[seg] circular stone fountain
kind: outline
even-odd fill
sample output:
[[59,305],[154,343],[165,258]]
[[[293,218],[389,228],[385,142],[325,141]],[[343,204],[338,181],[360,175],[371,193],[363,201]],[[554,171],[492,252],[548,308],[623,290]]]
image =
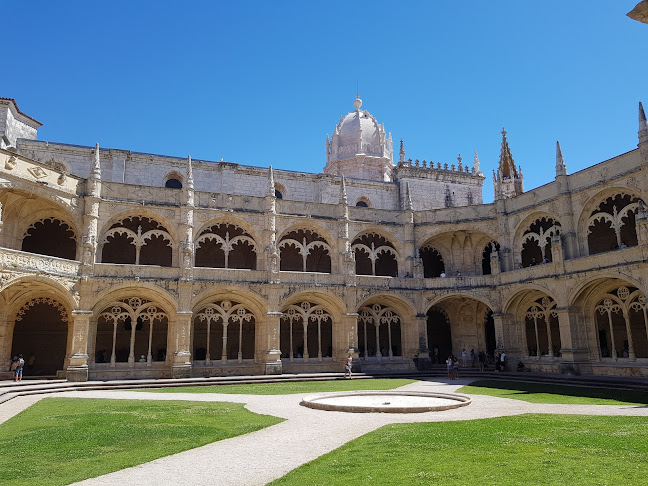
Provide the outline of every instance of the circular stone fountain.
[[428,392],[386,391],[358,391],[356,392],[345,392],[310,395],[303,398],[300,404],[306,407],[323,410],[362,413],[376,412],[391,413],[418,413],[434,411],[442,411],[466,406],[471,403],[471,399],[464,395]]

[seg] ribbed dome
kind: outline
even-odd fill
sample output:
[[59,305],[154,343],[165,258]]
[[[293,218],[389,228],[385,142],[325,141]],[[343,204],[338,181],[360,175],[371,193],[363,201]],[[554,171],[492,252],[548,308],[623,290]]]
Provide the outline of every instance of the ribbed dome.
[[354,101],[355,110],[342,117],[339,124],[335,128],[333,136],[333,143],[336,153],[338,159],[344,159],[360,154],[379,156],[385,156],[385,130],[367,110],[361,110],[362,100],[358,98]]
[[[388,180],[392,165],[392,145],[391,134],[388,138],[385,132],[384,125],[380,124],[368,111],[361,109],[362,101],[358,96],[354,101],[354,110],[342,117],[335,127],[332,137],[327,136],[326,145],[327,165],[324,173],[381,180]],[[356,163],[360,165],[352,166]],[[357,161],[353,160],[360,157]]]

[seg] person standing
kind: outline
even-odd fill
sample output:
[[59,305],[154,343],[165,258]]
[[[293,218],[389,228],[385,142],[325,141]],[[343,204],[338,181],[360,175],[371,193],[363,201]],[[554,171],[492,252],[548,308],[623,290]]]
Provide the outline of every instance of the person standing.
[[481,351],[478,353],[479,369],[482,373],[483,372],[485,367],[485,359],[486,357],[484,351]]
[[475,367],[475,363],[476,357],[474,349],[471,349],[470,356],[471,363],[471,367],[473,368]]
[[500,356],[500,368],[502,372],[505,371],[505,361],[506,353],[504,352],[502,352]]
[[14,382],[18,382],[22,381],[23,371],[23,370],[25,363],[24,359],[22,355],[23,354],[19,354],[17,358],[18,358],[14,373]]
[[350,379],[351,379],[352,373],[352,363],[353,359],[351,354],[349,354],[346,361],[344,377]]
[[435,345],[433,351],[434,358],[434,362],[435,364],[439,364],[439,350],[438,346]]
[[462,367],[465,368],[466,368],[467,364],[467,353],[465,348],[463,348],[461,353]]

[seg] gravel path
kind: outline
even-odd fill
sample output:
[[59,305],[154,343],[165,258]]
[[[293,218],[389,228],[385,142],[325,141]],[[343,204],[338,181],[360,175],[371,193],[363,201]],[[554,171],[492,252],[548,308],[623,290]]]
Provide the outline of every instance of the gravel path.
[[[156,400],[177,400],[245,403],[249,411],[286,418],[284,422],[250,434],[220,441],[120,471],[77,483],[81,485],[116,485],[129,484],[146,485],[173,484],[178,486],[225,485],[263,485],[312,460],[339,447],[349,441],[387,424],[400,423],[470,420],[533,413],[648,416],[648,406],[608,406],[531,404],[522,401],[477,395],[472,396],[472,405],[447,411],[411,414],[349,413],[316,410],[299,406],[303,394],[278,396],[175,393],[152,393],[121,391],[81,391],[56,394],[67,397]],[[400,388],[403,390],[451,393],[471,380],[466,379],[447,383],[440,381],[421,381]],[[0,421],[36,402],[41,397],[27,397],[13,400],[0,407]]]

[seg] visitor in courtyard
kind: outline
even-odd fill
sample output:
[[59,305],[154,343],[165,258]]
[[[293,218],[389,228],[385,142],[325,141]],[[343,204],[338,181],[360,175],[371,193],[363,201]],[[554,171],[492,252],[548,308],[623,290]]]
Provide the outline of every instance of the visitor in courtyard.
[[447,371],[448,378],[451,379],[452,377],[452,372],[453,364],[452,355],[449,355],[446,361]]
[[345,370],[344,377],[350,379],[351,379],[352,373],[352,363],[353,359],[351,354],[349,354],[346,361],[345,366]]
[[18,360],[18,359],[17,355],[14,355],[12,359],[10,364],[9,371],[14,372],[17,366]]
[[459,377],[459,361],[455,358],[453,359],[452,370],[452,375],[453,379],[458,379]]
[[144,363],[142,362],[146,362],[146,358],[145,355],[141,355],[139,361],[139,362]]
[[543,261],[542,263],[544,264],[548,264],[549,262],[548,258],[546,256],[545,258],[544,256]]
[[14,372],[14,382],[18,382],[22,381],[23,371],[23,370],[25,363],[24,359],[21,353],[17,356],[17,360]]
[[485,365],[485,359],[486,357],[484,352],[482,351],[480,351],[478,355],[479,366],[479,370],[482,372],[484,371]]
[[475,367],[475,363],[476,357],[474,349],[471,349],[470,353],[471,367],[473,368]]
[[439,364],[439,350],[438,346],[435,345],[433,351],[434,358],[434,362],[435,364]]
[[500,368],[503,373],[505,371],[505,367],[506,361],[505,362],[506,354],[505,352],[502,352],[500,356]]
[[446,273],[444,272],[443,271],[440,275],[441,278],[446,278]]
[[465,368],[467,367],[467,353],[465,348],[463,348],[461,352],[462,367]]
[[620,245],[619,244],[619,249],[626,249],[627,247],[627,245],[622,241]]

